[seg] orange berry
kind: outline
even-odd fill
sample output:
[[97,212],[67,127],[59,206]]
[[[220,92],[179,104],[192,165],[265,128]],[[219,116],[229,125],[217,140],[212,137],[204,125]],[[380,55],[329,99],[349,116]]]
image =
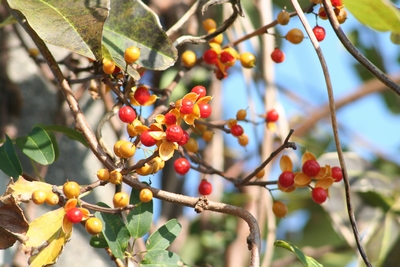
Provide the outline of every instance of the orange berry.
[[241,65],[245,68],[253,68],[256,64],[256,58],[252,53],[248,52],[245,52],[240,55],[240,59]]
[[213,19],[209,18],[205,20],[202,23],[203,27],[207,32],[212,29],[215,29],[217,27],[216,23]]
[[141,190],[139,194],[139,197],[141,201],[146,203],[151,201],[153,197],[153,194],[151,190],[147,188],[145,188]]
[[304,38],[304,34],[303,33],[300,29],[294,28],[293,27],[286,35],[286,39],[290,42],[294,44],[298,44],[302,42]]
[[116,66],[114,62],[108,59],[103,58],[105,59],[103,59],[103,64],[102,68],[104,72],[104,73],[109,74],[113,74],[115,70]]
[[183,53],[181,57],[181,61],[183,65],[187,68],[189,68],[193,67],[196,63],[197,59],[196,55],[193,51],[189,50],[188,50],[184,52]]
[[99,171],[98,169],[97,175],[98,179],[102,181],[106,181],[109,180],[109,173],[108,169],[100,169]]
[[124,59],[128,65],[129,64],[136,62],[140,56],[140,48],[139,48],[135,46],[127,47],[124,53]]
[[63,191],[65,195],[68,199],[77,198],[79,198],[78,197],[80,193],[80,187],[78,183],[73,181],[67,181],[63,186]]
[[278,12],[277,20],[278,24],[283,25],[287,25],[289,23],[290,19],[290,15],[286,10],[282,10],[279,14]]
[[56,194],[52,192],[51,192],[49,193],[48,193],[46,198],[45,201],[48,205],[53,206],[58,204],[59,202],[59,196]]
[[40,205],[44,203],[46,199],[47,195],[47,193],[43,190],[37,189],[39,190],[35,190],[32,194],[32,196],[31,198],[33,203]]
[[274,213],[276,217],[281,218],[285,217],[287,215],[288,211],[287,207],[283,202],[279,201],[275,201],[272,208]]
[[122,182],[122,174],[117,170],[113,170],[112,172],[111,170],[109,181],[113,184],[121,184]]
[[207,142],[211,141],[213,137],[214,134],[215,133],[209,130],[205,130],[207,131],[204,131],[202,136],[203,140],[205,140]]
[[86,221],[85,226],[85,228],[88,233],[92,235],[96,235],[102,232],[102,228],[103,228],[101,219],[95,218],[90,218]]
[[119,208],[127,206],[129,203],[129,195],[124,192],[117,192],[113,197],[113,204],[115,208]]

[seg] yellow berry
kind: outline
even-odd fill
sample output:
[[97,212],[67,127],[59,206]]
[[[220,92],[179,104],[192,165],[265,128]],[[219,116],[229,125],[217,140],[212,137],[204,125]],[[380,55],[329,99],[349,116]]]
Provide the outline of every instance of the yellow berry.
[[139,48],[135,46],[131,46],[126,49],[124,53],[124,60],[129,64],[136,62],[140,56],[140,48]]
[[117,141],[114,145],[113,150],[115,155],[119,157],[122,157],[121,152],[120,154],[119,150],[122,144],[123,144],[127,141],[123,140],[121,140]]
[[36,48],[31,48],[28,50],[29,56],[34,58],[38,56],[39,56],[40,53],[38,49]]
[[127,206],[129,202],[129,195],[124,192],[117,192],[113,197],[113,204],[115,208],[119,208]]
[[290,19],[290,15],[286,10],[282,10],[279,14],[278,12],[277,20],[278,24],[283,25],[287,25],[289,23]]
[[121,145],[118,150],[122,158],[128,159],[129,158],[133,156],[136,151],[136,146],[132,143],[127,141],[122,144]]
[[249,144],[249,139],[247,135],[246,134],[242,134],[242,135],[238,137],[238,141],[241,146],[247,146],[248,142]]
[[189,50],[188,50],[184,52],[181,57],[182,64],[187,68],[189,68],[193,67],[196,63],[197,60],[196,55],[193,51]]
[[137,169],[136,168],[136,173],[142,176],[146,176],[152,173],[153,169],[153,168],[149,163],[145,163],[143,166]]
[[189,138],[187,144],[186,142],[185,147],[189,152],[196,153],[198,150],[198,144],[196,139],[194,138]]
[[240,55],[240,59],[241,65],[245,68],[253,68],[256,64],[256,56],[249,52],[245,52]]
[[114,62],[108,59],[103,59],[103,64],[102,68],[104,72],[104,73],[108,74],[112,74],[115,70],[116,66]]
[[73,181],[67,181],[63,186],[63,191],[65,195],[68,199],[74,198],[78,198],[78,197],[80,193],[80,188],[79,184]]
[[230,128],[231,128],[235,125],[237,124],[237,120],[235,119],[229,119],[227,123],[227,127]]
[[274,213],[276,217],[281,218],[285,217],[287,215],[288,211],[287,207],[283,202],[279,201],[275,201],[272,208]]
[[32,194],[32,202],[38,205],[40,205],[44,203],[46,199],[47,195],[47,193],[43,190],[37,189],[39,190],[35,190]]
[[265,169],[262,169],[262,170],[258,172],[255,176],[255,177],[259,179],[263,177],[264,177],[265,173]]
[[247,115],[247,111],[245,109],[241,109],[237,111],[236,118],[238,120],[245,120],[245,119]]
[[207,142],[211,141],[213,137],[214,134],[215,133],[209,130],[205,130],[207,131],[204,131],[202,136],[203,140],[205,140]]
[[153,197],[153,194],[151,190],[147,188],[145,188],[141,190],[139,194],[139,197],[141,201],[146,203],[151,201]]
[[48,193],[46,198],[45,201],[48,205],[53,206],[58,204],[59,202],[59,196],[56,194],[52,192],[51,192],[49,193]]
[[[212,43],[222,44],[223,40],[223,34],[218,34],[218,35],[211,39],[209,42]],[[212,34],[211,33],[215,32],[216,29],[210,29],[208,32],[208,34]]]
[[97,175],[98,179],[104,181],[110,180],[109,179],[109,173],[108,169],[100,169],[99,171],[98,169]]
[[286,35],[286,39],[290,42],[294,44],[298,44],[302,42],[304,38],[304,34],[303,33],[300,29],[294,28],[293,27]]
[[86,221],[85,225],[85,228],[88,233],[92,235],[96,235],[102,232],[102,222],[100,219],[96,218],[90,218]]
[[109,181],[113,184],[121,184],[122,182],[122,174],[117,170],[113,170],[112,172],[111,170]]
[[215,29],[217,27],[216,23],[213,19],[209,18],[205,20],[202,23],[203,27],[207,32],[212,29]]

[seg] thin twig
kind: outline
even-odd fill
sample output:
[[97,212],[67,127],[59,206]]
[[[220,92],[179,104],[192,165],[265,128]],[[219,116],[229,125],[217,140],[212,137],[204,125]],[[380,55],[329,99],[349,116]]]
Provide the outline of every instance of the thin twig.
[[[350,195],[350,187],[349,180],[343,153],[341,146],[338,130],[334,98],[332,85],[327,65],[321,48],[299,4],[297,0],[291,0],[292,3],[295,9],[298,13],[299,18],[303,25],[315,49],[319,59],[324,75],[326,83],[330,109],[332,126],[335,143],[340,164],[342,169],[343,175],[343,180],[345,185],[346,199],[347,209],[350,222],[352,226],[353,232],[357,245],[359,251],[364,261],[367,266],[372,266],[368,259],[360,240],[360,238],[353,210]],[[325,0],[323,1],[327,11],[330,7]]]
[[193,14],[195,14],[198,9],[200,4],[203,0],[197,0],[182,17],[171,27],[166,32],[167,36],[171,36],[172,35],[180,29],[188,20]]

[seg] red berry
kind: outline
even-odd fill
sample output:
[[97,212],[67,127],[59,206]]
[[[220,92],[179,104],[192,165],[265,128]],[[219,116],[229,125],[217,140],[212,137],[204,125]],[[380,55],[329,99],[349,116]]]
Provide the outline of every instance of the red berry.
[[66,217],[68,221],[75,224],[81,222],[83,217],[82,211],[78,208],[77,209],[76,207],[71,209],[66,212]]
[[209,49],[204,52],[203,57],[204,62],[208,64],[213,64],[217,63],[218,57],[218,56],[217,52],[211,49]]
[[139,104],[143,105],[148,101],[150,97],[150,93],[148,89],[147,88],[142,86],[142,87],[137,88],[134,94],[134,97]]
[[119,73],[121,70],[118,66],[117,67],[116,65],[113,73],[114,75]]
[[167,125],[175,124],[177,120],[176,116],[174,116],[176,115],[172,113],[169,113],[165,114],[165,121]]
[[166,140],[170,142],[176,142],[180,141],[183,135],[183,131],[181,127],[178,125],[172,125],[168,126],[165,132],[166,134]]
[[211,115],[212,111],[212,109],[211,105],[204,103],[198,105],[200,110],[200,117],[203,118],[207,118]]
[[220,61],[225,64],[226,63],[227,63],[231,62],[235,60],[235,57],[232,55],[227,51],[222,51],[220,54]]
[[340,182],[342,180],[343,176],[342,169],[340,167],[336,166],[335,166],[331,168],[332,176],[332,177],[334,180],[334,182]]
[[237,137],[241,136],[244,132],[243,128],[240,125],[236,124],[237,125],[233,125],[231,128],[231,134]]
[[146,131],[143,131],[140,137],[140,140],[143,145],[147,147],[150,147],[156,144],[157,142],[157,140],[155,139],[150,135],[148,130],[144,130]]
[[319,163],[315,160],[308,160],[306,161],[305,161],[302,167],[302,172],[307,175],[311,177],[312,177],[316,176],[319,172],[320,171],[320,167]]
[[120,108],[119,112],[119,116],[120,120],[126,123],[130,123],[134,121],[136,118],[136,113],[134,109],[132,107],[128,106],[124,106]]
[[319,42],[323,41],[326,35],[325,29],[323,27],[316,25],[313,29],[314,34],[316,38]]
[[198,190],[199,194],[202,195],[210,195],[212,191],[212,184],[205,179],[202,179],[202,180],[199,185]]
[[276,122],[279,118],[279,113],[274,109],[272,109],[268,111],[266,115],[266,121],[269,122]]
[[181,103],[180,112],[183,114],[188,114],[192,113],[194,105],[194,104],[191,100],[187,99],[183,98],[185,99],[182,99]]
[[275,63],[279,63],[283,62],[285,58],[285,54],[278,48],[275,48],[273,52],[271,54],[271,58]]
[[198,99],[199,98],[206,96],[206,88],[204,86],[198,85],[194,87],[193,87],[191,91],[192,92],[196,93],[198,95]]
[[278,183],[283,187],[285,188],[289,188],[294,185],[294,178],[295,176],[293,172],[291,171],[286,171],[282,172],[278,179]]
[[181,139],[178,141],[177,142],[178,145],[182,146],[186,145],[187,141],[188,143],[189,138],[189,134],[185,131],[183,129],[183,134]]
[[185,158],[178,158],[174,163],[174,168],[177,173],[181,175],[183,175],[187,173],[190,169],[190,165],[189,161]]
[[331,0],[331,3],[333,7],[343,6],[341,5],[343,5],[341,0]]
[[325,202],[327,198],[327,194],[326,190],[321,187],[317,187],[312,190],[311,194],[313,201],[319,204],[321,204]]

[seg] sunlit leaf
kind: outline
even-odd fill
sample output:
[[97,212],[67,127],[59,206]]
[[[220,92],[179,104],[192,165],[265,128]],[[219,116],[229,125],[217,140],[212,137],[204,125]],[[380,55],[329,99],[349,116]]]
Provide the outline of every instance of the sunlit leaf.
[[7,175],[14,178],[18,178],[22,173],[22,167],[15,150],[12,140],[6,135],[6,141],[0,148],[0,170],[1,170]]
[[7,192],[13,195],[13,196],[16,200],[17,203],[24,202],[29,202],[31,199],[32,193],[36,190],[42,190],[46,192],[51,192],[52,190],[52,185],[44,182],[33,181],[31,182],[26,180],[22,177],[21,177],[14,183],[10,183],[7,189]]
[[378,31],[390,31],[400,33],[400,12],[393,4],[386,0],[343,0],[343,3],[346,7],[361,23],[374,29]]
[[40,267],[54,264],[57,260],[62,251],[65,244],[70,238],[71,234],[67,235],[62,230],[62,223],[65,213],[64,208],[59,208],[49,212],[36,219],[29,225],[29,229],[27,233],[29,239],[23,247],[24,252],[30,255],[29,262],[30,266],[35,267]]
[[122,0],[120,1],[111,1],[111,9],[109,17],[106,22],[103,33],[103,42],[114,59],[122,58],[126,48],[132,46],[136,46],[140,48],[140,57],[137,61],[136,64],[147,69],[163,70],[174,64],[177,58],[177,51],[170,40],[162,29],[156,15],[144,4],[140,1],[136,0]]
[[153,199],[149,202],[145,203],[140,201],[139,195],[140,191],[132,189],[130,200],[130,204],[139,204],[138,206],[130,211],[127,217],[127,226],[129,231],[134,238],[138,238],[144,236],[148,232],[149,232],[153,217]]
[[167,249],[170,245],[173,242],[180,232],[182,228],[178,221],[176,219],[172,219],[158,229],[153,233],[150,236],[146,242],[146,247],[148,251],[155,250],[160,250]]
[[102,29],[109,12],[109,0],[98,0],[76,1],[72,3],[69,1],[54,1],[46,0],[42,1],[28,0],[8,0],[9,5],[13,9],[19,10],[26,18],[29,24],[35,31],[45,42],[68,49],[78,54],[94,59],[101,60],[101,51]]
[[39,127],[34,127],[30,133],[26,136],[17,138],[16,142],[17,146],[21,149],[23,153],[35,161],[43,165],[47,165],[53,163],[55,159],[55,152],[52,140],[47,132],[43,128]]
[[164,250],[152,250],[148,252],[147,252],[143,259],[140,263],[140,266],[149,267],[171,267],[184,266],[184,263],[183,263],[178,255],[172,252]]
[[304,254],[300,249],[289,242],[281,240],[278,240],[274,242],[274,246],[280,247],[290,251],[294,253],[304,266],[309,267],[323,267],[323,265],[322,265],[315,260],[315,259]]

